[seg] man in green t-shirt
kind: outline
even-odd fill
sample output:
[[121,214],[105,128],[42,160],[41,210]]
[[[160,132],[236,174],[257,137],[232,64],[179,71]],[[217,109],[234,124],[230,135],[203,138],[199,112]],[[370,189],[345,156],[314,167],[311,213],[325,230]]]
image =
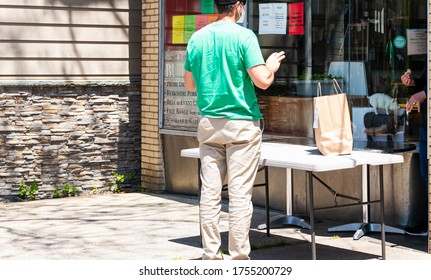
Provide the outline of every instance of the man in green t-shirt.
[[229,254],[232,259],[249,259],[250,248],[249,231],[253,209],[251,200],[252,190],[259,163],[262,132],[260,128],[261,115],[258,105],[254,85],[265,90],[274,82],[274,74],[279,68],[281,62],[285,57],[284,52],[274,53],[264,62],[256,36],[252,31],[237,24],[236,23],[244,11],[245,0],[215,0],[219,16],[216,22],[208,25],[193,34],[187,46],[185,69],[185,83],[188,91],[197,91],[197,103],[202,117],[198,129],[198,137],[200,150],[202,187],[200,201],[200,223],[204,253],[201,258],[211,260],[223,259],[220,251],[221,241],[219,227],[222,185],[227,179],[229,199]]

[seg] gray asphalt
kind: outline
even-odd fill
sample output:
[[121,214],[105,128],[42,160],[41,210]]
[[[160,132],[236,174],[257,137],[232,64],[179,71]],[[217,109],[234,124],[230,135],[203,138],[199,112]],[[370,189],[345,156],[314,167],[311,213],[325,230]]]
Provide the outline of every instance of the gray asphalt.
[[[108,194],[19,202],[0,203],[0,260],[194,260],[201,258],[202,250],[200,244],[198,221],[198,201],[196,197],[169,194],[129,193]],[[267,237],[265,231],[258,230],[257,226],[265,221],[264,209],[255,207],[250,235],[252,248],[251,259],[256,260],[311,260],[310,232],[305,229],[294,227],[276,228],[271,230],[271,236]],[[317,259],[324,260],[360,260],[381,259],[381,242],[379,233],[369,234],[357,240],[353,240],[353,232],[327,233],[326,228],[338,225],[333,221],[320,220],[316,225]],[[386,256],[388,260],[431,260],[431,254],[427,254],[427,237],[417,237],[400,234],[386,234]],[[227,243],[227,213],[225,204],[222,211],[221,227],[223,243],[222,250],[226,251]],[[272,219],[280,216],[280,212],[271,212]]]

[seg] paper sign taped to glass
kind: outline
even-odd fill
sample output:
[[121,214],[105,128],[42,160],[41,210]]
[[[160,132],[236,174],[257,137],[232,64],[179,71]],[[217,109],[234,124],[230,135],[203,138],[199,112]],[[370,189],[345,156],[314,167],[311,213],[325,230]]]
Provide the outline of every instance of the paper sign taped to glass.
[[316,145],[319,151],[324,155],[332,156],[336,155],[351,154],[353,147],[353,140],[350,115],[346,94],[342,93],[341,89],[335,78],[333,82],[337,93],[329,95],[322,95],[321,86],[318,84],[317,92],[317,96],[313,97],[314,119],[313,125]]

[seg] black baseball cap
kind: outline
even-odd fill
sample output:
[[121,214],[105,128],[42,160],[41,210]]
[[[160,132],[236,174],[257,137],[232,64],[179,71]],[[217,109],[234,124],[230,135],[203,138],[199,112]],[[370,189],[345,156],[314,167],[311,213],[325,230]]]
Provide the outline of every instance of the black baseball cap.
[[245,4],[246,2],[246,0],[215,0],[215,4],[218,5],[226,5],[233,4],[239,1]]

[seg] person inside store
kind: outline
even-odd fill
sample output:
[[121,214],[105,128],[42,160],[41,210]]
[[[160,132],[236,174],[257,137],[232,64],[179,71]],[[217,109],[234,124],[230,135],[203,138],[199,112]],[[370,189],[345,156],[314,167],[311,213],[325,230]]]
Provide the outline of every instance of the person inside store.
[[[201,189],[199,210],[200,224],[204,260],[220,260],[226,258],[237,260],[249,260],[251,251],[249,233],[253,208],[251,199],[253,186],[259,164],[262,133],[260,126],[261,115],[254,86],[265,90],[273,83],[275,74],[285,56],[284,52],[275,52],[264,60],[256,35],[250,30],[235,23],[242,17],[246,0],[215,0],[218,16],[217,21],[206,26],[193,34],[187,46],[185,65],[185,86],[188,91],[197,91],[197,104],[201,114],[197,135],[199,146],[201,165]],[[229,256],[220,254],[221,238],[219,228],[222,187],[225,179],[227,180],[229,201],[229,225],[228,246]]]
[[[406,106],[406,111],[411,112],[416,106],[421,115],[421,124],[419,134],[419,151],[420,171],[420,175],[425,185],[424,194],[428,197],[428,165],[427,149],[428,151],[427,141],[428,137],[427,130],[428,110],[427,105],[427,73],[428,69],[424,69],[420,77],[415,79],[412,75],[412,71],[408,69],[401,77],[401,80],[404,85],[415,89],[415,93],[410,97]],[[414,227],[406,227],[405,232],[412,235],[427,235],[428,231],[428,221],[426,220]],[[424,218],[428,216],[427,214]]]

